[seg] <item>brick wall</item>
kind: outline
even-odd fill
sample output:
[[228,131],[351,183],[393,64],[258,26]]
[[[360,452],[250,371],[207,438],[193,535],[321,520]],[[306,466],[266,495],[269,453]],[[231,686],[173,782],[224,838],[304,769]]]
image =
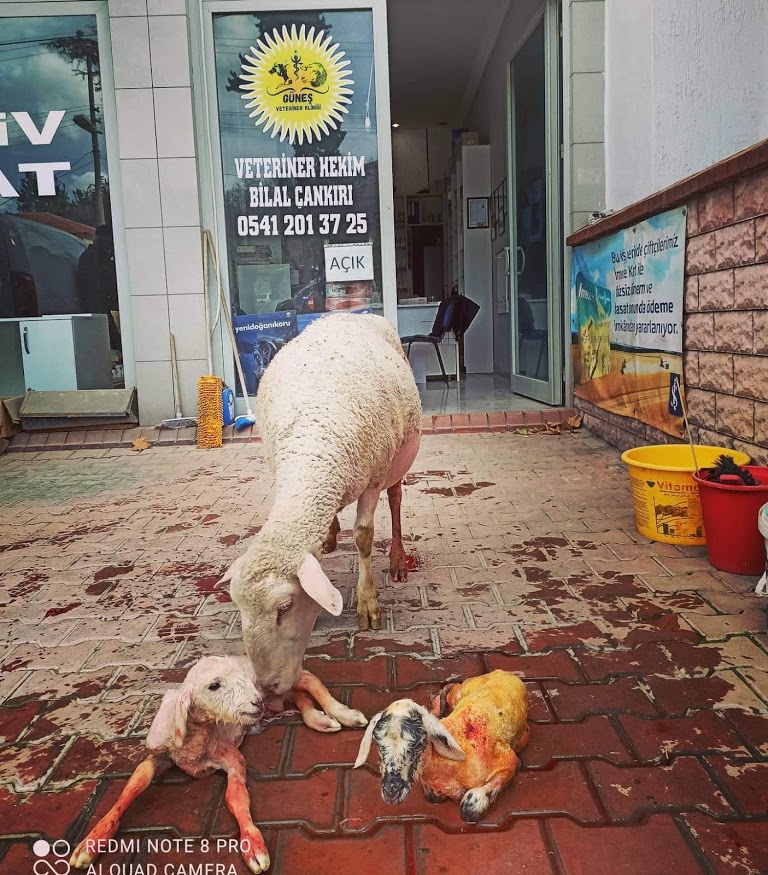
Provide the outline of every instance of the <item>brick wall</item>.
[[756,461],[768,463],[768,167],[706,191],[688,203],[684,338],[684,374],[691,422],[697,441],[744,450]]
[[[688,207],[684,304],[684,379],[693,438],[698,442],[743,450],[757,463],[768,464],[768,140],[625,209],[594,227],[577,232],[566,241],[575,246],[679,205]],[[622,450],[644,444],[677,442],[674,438],[632,418],[614,415],[578,398],[575,406],[585,414],[585,425]]]

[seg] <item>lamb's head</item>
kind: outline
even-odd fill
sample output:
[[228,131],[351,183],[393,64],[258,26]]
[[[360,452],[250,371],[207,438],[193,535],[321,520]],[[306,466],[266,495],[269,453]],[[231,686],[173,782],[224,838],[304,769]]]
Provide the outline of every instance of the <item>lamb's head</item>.
[[256,555],[246,554],[235,561],[220,582],[229,581],[231,597],[240,610],[245,647],[264,694],[285,695],[294,685],[300,673],[305,650],[319,612],[324,609],[337,617],[342,611],[343,601],[341,594],[328,579],[314,555],[306,554],[294,570],[287,569],[281,559],[262,549]]
[[264,709],[263,699],[257,688],[252,667],[246,657],[212,657],[202,658],[189,670],[180,688],[166,693],[148,734],[147,745],[152,749],[181,748],[185,742],[189,722],[202,723],[226,723],[245,728],[256,723],[261,719]]
[[381,793],[384,801],[394,804],[402,802],[420,775],[427,746],[430,742],[438,754],[452,760],[463,761],[466,755],[451,734],[435,716],[410,699],[401,699],[392,703],[385,709],[372,717],[364,734],[354,768],[358,767],[366,761],[373,738],[378,749],[382,780]]

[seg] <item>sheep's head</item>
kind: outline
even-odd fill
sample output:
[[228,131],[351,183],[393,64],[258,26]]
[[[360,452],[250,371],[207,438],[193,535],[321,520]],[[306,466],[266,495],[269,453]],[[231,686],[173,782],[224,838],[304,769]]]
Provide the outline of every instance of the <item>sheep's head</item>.
[[246,566],[246,555],[235,561],[220,582],[229,582],[231,597],[240,610],[245,647],[262,690],[267,694],[283,696],[293,687],[300,673],[305,649],[321,608],[338,617],[343,609],[342,595],[332,584],[313,555],[307,554],[293,574],[272,570],[277,564],[263,558]]
[[360,767],[366,761],[373,739],[378,749],[382,782],[381,793],[384,801],[394,804],[402,802],[420,775],[425,752],[430,742],[438,754],[452,760],[463,761],[466,755],[445,726],[432,714],[410,699],[402,699],[392,703],[383,711],[372,717],[364,734],[354,768]]
[[150,748],[162,748],[165,744],[181,748],[186,738],[188,720],[200,723],[226,723],[242,727],[249,726],[259,722],[263,714],[264,708],[262,697],[257,688],[253,671],[249,661],[243,657],[205,657],[196,663],[188,672],[180,688],[166,694],[148,735],[147,743]]

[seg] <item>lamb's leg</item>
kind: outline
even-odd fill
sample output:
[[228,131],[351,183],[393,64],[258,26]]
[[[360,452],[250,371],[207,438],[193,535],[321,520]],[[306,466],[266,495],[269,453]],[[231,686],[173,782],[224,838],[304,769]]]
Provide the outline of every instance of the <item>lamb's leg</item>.
[[320,679],[310,672],[303,670],[300,675],[295,688],[306,692],[319,704],[325,714],[333,718],[343,726],[351,728],[363,728],[367,726],[367,719],[363,713],[358,710],[349,708],[335,699],[330,693]]
[[303,722],[311,729],[321,732],[335,732],[341,730],[341,725],[335,718],[328,715],[319,710],[315,707],[315,703],[308,693],[303,690],[294,688],[290,694],[301,714]]
[[510,751],[502,768],[485,784],[479,787],[469,789],[462,798],[460,805],[460,816],[466,822],[473,823],[478,822],[494,803],[499,793],[515,776],[518,765],[518,758],[514,752]]
[[222,753],[222,764],[227,772],[228,780],[225,798],[227,807],[237,821],[240,829],[240,848],[242,857],[250,870],[255,873],[265,873],[270,865],[270,859],[262,834],[252,819],[250,811],[250,799],[246,783],[246,764],[243,755],[236,748],[229,748]]
[[171,765],[171,760],[164,757],[148,756],[134,771],[116,802],[106,814],[77,846],[72,853],[69,864],[73,868],[87,868],[100,853],[99,845],[115,836],[119,827],[120,820],[128,808],[137,797],[148,788],[154,776],[163,772]]
[[407,559],[402,540],[401,517],[402,481],[398,482],[387,489],[388,500],[391,514],[392,528],[392,538],[390,552],[390,576],[393,581],[407,582]]
[[357,507],[357,515],[354,527],[354,541],[358,551],[359,563],[359,576],[357,588],[357,618],[360,629],[379,629],[381,625],[381,616],[372,569],[371,556],[374,530],[373,525],[375,511],[378,501],[380,490],[368,489],[359,496]]
[[334,552],[337,546],[337,537],[340,530],[340,526],[337,515],[335,516],[332,522],[322,547],[323,554],[326,554]]

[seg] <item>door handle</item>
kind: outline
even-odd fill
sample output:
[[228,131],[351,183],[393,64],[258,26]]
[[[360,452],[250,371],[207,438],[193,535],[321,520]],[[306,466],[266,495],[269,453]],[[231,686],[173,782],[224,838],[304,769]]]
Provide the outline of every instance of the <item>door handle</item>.
[[[525,270],[526,262],[525,250],[521,246],[517,246],[516,249],[518,256],[522,255],[522,265],[518,267],[517,272],[518,276],[522,274]],[[519,257],[518,259],[518,266],[519,264]]]
[[28,328],[24,326],[23,331],[23,343],[25,352],[28,356],[30,353],[28,342]]

